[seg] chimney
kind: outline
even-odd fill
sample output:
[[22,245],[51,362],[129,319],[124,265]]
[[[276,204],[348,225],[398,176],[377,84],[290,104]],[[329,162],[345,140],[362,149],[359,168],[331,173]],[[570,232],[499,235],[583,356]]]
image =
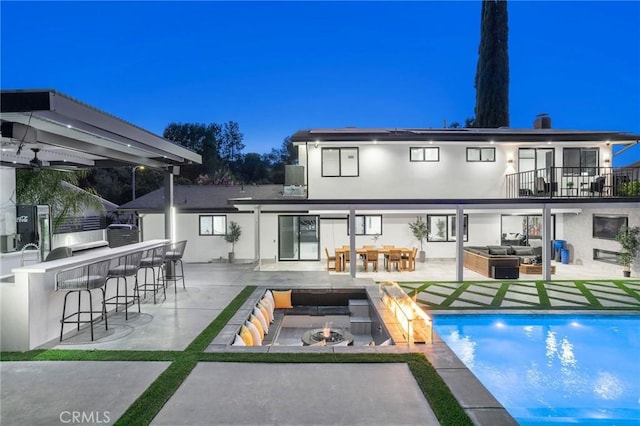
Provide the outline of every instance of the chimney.
[[551,117],[547,114],[549,113],[541,113],[537,115],[536,114],[536,119],[534,121],[533,125],[534,129],[551,129]]

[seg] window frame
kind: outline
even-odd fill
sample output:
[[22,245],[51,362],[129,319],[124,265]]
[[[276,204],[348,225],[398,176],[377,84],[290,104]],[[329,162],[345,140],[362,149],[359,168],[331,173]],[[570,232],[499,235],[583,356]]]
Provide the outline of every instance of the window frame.
[[[453,234],[456,221],[456,214],[427,214],[427,227],[428,231],[427,236],[427,242],[455,242],[457,237]],[[431,218],[442,218],[445,224],[444,235],[443,239],[435,239],[432,237],[431,226]],[[468,214],[463,214],[463,226],[464,230],[463,235],[463,242],[468,242],[469,236]]]
[[[440,147],[434,147],[428,146],[430,147],[409,147],[409,156],[410,162],[440,162]],[[436,154],[436,160],[430,160],[426,159],[426,154],[427,150],[431,150],[431,151],[435,150]],[[414,150],[418,150],[422,151],[422,159],[414,159],[413,154]]]
[[[227,215],[199,215],[198,226],[199,224],[199,236],[226,236],[227,232]],[[216,233],[215,218],[224,218],[224,228],[223,226],[224,232],[222,233]],[[210,232],[203,233],[203,219],[210,219]]]
[[[378,236],[382,235],[383,231],[383,215],[355,215],[356,227],[356,236],[373,236],[378,235]],[[380,232],[375,232],[367,233],[367,218],[379,218],[380,224]],[[360,218],[362,218],[362,223],[363,227],[362,232],[359,232],[358,227],[359,227],[358,220]],[[349,221],[347,217],[347,235],[350,235]]]
[[[359,147],[321,147],[321,177],[359,177]],[[331,151],[338,151],[338,170],[337,174],[328,174],[325,170],[325,153]],[[355,174],[346,174],[344,170],[345,165],[343,165],[343,151],[348,151],[346,150],[351,150],[355,151],[355,165],[356,170]]]
[[[596,147],[564,147],[562,152],[563,158],[563,176],[597,176],[600,167],[599,163],[600,159],[600,149]],[[578,151],[579,162],[578,166],[567,165],[566,156],[567,152]],[[590,166],[583,164],[583,153],[585,154],[588,152],[595,152],[595,166]],[[585,171],[583,175],[583,170]]]
[[[496,162],[496,151],[495,147],[466,147],[466,162]],[[478,156],[479,160],[469,160],[469,153],[473,151],[478,151],[479,155]],[[492,159],[483,159],[483,152],[488,151],[493,153]]]

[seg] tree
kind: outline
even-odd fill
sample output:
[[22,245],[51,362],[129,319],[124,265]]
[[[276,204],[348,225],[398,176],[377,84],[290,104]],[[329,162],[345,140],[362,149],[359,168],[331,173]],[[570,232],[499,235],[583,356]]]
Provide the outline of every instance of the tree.
[[52,225],[54,233],[65,219],[77,214],[87,207],[91,207],[103,211],[103,206],[95,191],[91,189],[81,190],[76,187],[80,179],[87,172],[66,172],[48,169],[37,171],[25,169],[16,169],[16,191],[18,204],[41,205],[47,205],[51,206]]
[[484,128],[509,127],[509,70],[508,47],[508,27],[507,0],[483,0],[481,15],[481,38],[479,48],[479,56],[475,80],[476,95],[475,118],[475,127]]
[[232,171],[235,171],[235,167],[238,163],[241,157],[241,153],[245,146],[243,143],[243,135],[240,131],[238,122],[230,121],[220,126],[220,129],[218,135],[219,147],[219,154],[221,159],[229,166]]
[[295,146],[294,146],[290,136],[287,136],[279,149],[273,148],[270,153],[264,155],[265,159],[268,163],[270,168],[270,182],[284,185],[285,165],[291,165],[297,163],[297,152]]
[[268,169],[269,165],[259,153],[249,153],[242,156],[237,166],[237,176],[245,183],[262,183],[269,182],[269,176]]
[[219,151],[221,144],[221,126],[215,123],[211,123],[207,125],[202,123],[170,123],[163,132],[163,137],[179,144],[194,151],[202,156],[202,165],[184,166],[181,170],[181,175],[193,181],[195,181],[199,175],[204,174],[213,175],[223,164]]

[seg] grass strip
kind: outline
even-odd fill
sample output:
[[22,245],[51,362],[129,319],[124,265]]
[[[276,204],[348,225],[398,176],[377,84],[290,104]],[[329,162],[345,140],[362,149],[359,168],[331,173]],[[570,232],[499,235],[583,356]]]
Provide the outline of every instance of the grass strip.
[[212,322],[197,336],[185,350],[188,352],[200,352],[204,351],[226,324],[233,316],[242,305],[255,290],[257,286],[246,286]]
[[429,404],[441,425],[446,426],[464,426],[473,424],[448,387],[433,367],[426,359],[423,354],[407,354],[408,359],[407,364]]
[[175,361],[143,392],[143,393],[125,412],[115,423],[115,425],[123,426],[136,425],[148,425],[159,412],[168,400],[172,397],[179,387],[197,364],[193,357],[186,356]]

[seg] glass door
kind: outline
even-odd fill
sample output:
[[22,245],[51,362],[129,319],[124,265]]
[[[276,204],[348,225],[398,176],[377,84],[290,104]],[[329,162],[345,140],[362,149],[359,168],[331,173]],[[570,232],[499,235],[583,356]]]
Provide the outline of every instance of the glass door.
[[284,215],[279,217],[279,234],[278,255],[279,260],[294,261],[310,260],[315,261],[319,260],[319,216],[310,216]]

